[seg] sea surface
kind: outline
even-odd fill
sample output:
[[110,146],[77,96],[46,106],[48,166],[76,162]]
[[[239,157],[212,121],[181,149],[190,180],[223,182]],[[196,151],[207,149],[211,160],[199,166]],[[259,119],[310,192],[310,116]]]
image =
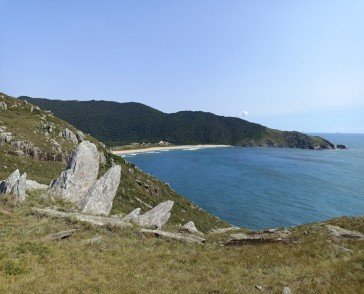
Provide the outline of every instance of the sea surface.
[[349,145],[349,150],[329,150],[321,151],[294,149],[262,148],[250,148],[236,147],[209,149],[154,152],[128,156],[125,159],[133,163],[145,171],[167,182],[178,192],[194,202],[202,208],[234,225],[255,229],[298,225],[306,223],[320,221],[339,216],[351,216],[364,215],[364,134],[319,134],[334,143]]

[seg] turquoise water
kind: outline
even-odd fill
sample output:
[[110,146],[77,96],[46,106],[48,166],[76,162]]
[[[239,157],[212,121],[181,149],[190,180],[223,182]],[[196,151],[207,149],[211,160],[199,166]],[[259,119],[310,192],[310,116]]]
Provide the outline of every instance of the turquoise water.
[[175,190],[191,200],[204,209],[235,225],[256,229],[270,227],[288,226],[323,220],[338,216],[347,216],[364,215],[364,134],[321,134],[326,138],[335,143],[341,143],[349,146],[350,150],[319,151],[292,149],[258,148],[247,148],[235,147],[219,149],[203,149],[192,151],[183,150],[155,153],[140,154],[125,159],[135,164],[145,171],[169,183]]

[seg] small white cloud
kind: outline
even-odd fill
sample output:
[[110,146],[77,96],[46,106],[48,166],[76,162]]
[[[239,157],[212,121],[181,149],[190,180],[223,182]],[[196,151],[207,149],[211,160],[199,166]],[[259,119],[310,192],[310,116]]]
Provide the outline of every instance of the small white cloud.
[[245,110],[242,112],[242,116],[245,117],[249,115],[249,112]]

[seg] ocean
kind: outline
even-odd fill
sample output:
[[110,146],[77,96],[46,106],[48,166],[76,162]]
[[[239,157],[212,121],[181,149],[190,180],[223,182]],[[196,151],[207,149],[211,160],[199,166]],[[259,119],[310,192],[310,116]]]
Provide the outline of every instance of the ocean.
[[175,190],[207,211],[234,225],[254,229],[273,227],[285,227],[326,220],[333,217],[364,215],[364,134],[318,134],[332,142],[348,145],[349,150],[331,150],[319,151],[295,149],[230,147],[225,148],[190,150],[177,150],[166,152],[154,152],[128,156],[125,159],[133,163],[141,169],[170,184]]

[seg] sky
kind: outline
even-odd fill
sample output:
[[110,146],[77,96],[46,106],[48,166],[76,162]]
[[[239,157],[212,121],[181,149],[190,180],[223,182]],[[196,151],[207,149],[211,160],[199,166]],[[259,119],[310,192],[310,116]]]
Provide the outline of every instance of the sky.
[[140,102],[169,113],[184,110],[201,110],[227,116],[236,116],[274,128],[307,132],[333,132],[364,133],[364,0],[239,0],[164,0],[124,0],[73,0],[54,1],[42,0],[0,0],[0,91],[13,96],[23,95],[55,99],[131,101]]

